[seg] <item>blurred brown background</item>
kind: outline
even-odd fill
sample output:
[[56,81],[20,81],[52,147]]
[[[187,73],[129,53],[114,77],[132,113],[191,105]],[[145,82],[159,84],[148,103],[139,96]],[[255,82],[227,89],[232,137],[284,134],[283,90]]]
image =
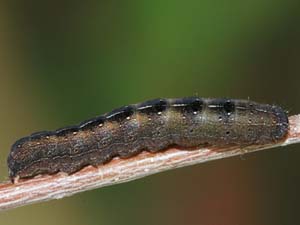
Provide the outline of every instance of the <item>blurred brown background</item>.
[[[138,102],[157,97],[173,97],[190,96],[248,98],[261,102],[280,104],[292,114],[300,113],[300,93],[299,89],[300,75],[300,4],[292,0],[214,1],[160,1],[156,0],[122,1],[13,1],[0,3],[0,138],[0,170],[1,180],[7,179],[6,159],[12,143],[17,139],[38,130],[49,130],[73,124],[108,111],[121,105]],[[222,160],[166,172],[128,183],[90,191],[66,198],[7,211],[0,214],[0,224],[46,225],[109,224],[157,224],[260,225],[299,224],[299,170],[300,144],[262,152],[245,155],[244,160],[239,157]]]

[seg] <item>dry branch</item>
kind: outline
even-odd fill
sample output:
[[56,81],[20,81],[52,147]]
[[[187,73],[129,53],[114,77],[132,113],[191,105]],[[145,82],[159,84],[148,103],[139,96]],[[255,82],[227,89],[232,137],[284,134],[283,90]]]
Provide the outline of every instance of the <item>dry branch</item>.
[[[8,181],[0,184],[0,211],[38,202],[47,201],[53,199],[58,199],[81,192],[101,187],[129,181],[160,172],[172,169],[195,164],[205,162],[211,160],[224,158],[237,155],[244,154],[245,150],[233,148],[229,149],[219,149],[201,148],[201,149],[190,151],[172,149],[162,152],[153,154],[148,152],[144,152],[132,158],[126,159],[115,158],[111,162],[96,168],[89,166],[78,172],[69,176],[65,174],[61,173],[49,176],[49,175],[21,181],[15,184]],[[300,115],[289,117],[290,125],[290,129],[287,140],[280,144],[273,145],[266,147],[257,147],[246,150],[247,152],[251,152],[300,142]]]

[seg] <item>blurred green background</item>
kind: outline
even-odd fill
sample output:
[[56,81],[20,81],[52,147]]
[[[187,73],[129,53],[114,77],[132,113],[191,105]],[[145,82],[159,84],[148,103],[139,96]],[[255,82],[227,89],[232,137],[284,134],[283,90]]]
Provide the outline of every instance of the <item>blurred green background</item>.
[[[160,1],[156,0],[122,1],[6,1],[0,3],[0,138],[0,170],[1,180],[7,179],[6,159],[12,143],[17,139],[38,130],[50,130],[73,124],[106,112],[116,107],[157,97],[177,97],[188,96],[248,98],[261,102],[280,104],[292,114],[300,113],[300,93],[299,89],[300,75],[300,11],[299,2],[291,0],[217,1]],[[231,158],[166,172],[127,183],[86,192],[67,198],[23,207],[0,213],[0,224],[60,225],[71,224],[104,224],[108,225],[121,224],[214,224],[218,225],[299,224],[299,170],[300,144],[251,154],[240,157]]]

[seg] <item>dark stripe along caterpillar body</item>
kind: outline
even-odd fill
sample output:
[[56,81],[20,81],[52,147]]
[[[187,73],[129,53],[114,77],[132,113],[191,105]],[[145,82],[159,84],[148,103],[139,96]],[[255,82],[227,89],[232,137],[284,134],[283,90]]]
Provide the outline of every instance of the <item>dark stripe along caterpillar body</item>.
[[31,177],[41,174],[51,174],[59,172],[73,173],[88,165],[96,166],[108,162],[114,157],[126,158],[137,154],[144,150],[154,152],[165,149],[171,146],[176,146],[184,148],[192,148],[204,146],[237,146],[244,147],[254,145],[265,145],[284,141],[288,132],[288,118],[285,112],[278,106],[257,103],[246,100],[224,99],[212,99],[193,97],[174,99],[157,99],[134,105],[125,106],[99,117],[84,122],[77,126],[64,128],[54,131],[46,131],[35,133],[19,140],[13,145],[8,158],[9,175],[11,179],[18,177],[22,178]]

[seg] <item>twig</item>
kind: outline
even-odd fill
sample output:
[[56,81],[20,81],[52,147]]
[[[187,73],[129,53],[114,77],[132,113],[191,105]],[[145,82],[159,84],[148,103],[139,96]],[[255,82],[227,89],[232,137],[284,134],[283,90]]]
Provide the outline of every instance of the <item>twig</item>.
[[[68,175],[61,173],[49,176],[49,175],[21,181],[15,184],[8,181],[0,184],[0,210],[10,209],[29,204],[38,202],[47,201],[53,199],[59,199],[64,197],[73,195],[80,192],[110,185],[126,182],[156,173],[172,169],[195,164],[205,162],[211,160],[224,158],[237,155],[244,154],[245,150],[235,148],[227,149],[220,149],[202,148],[197,150],[189,151],[170,149],[166,151],[153,154],[154,153],[144,152],[134,157],[127,159],[116,158],[109,163],[102,165],[97,168],[89,166],[74,174]],[[282,146],[295,143],[300,143],[300,114],[289,118],[290,124],[290,129],[287,140],[281,144],[247,149],[247,153],[273,147]]]

